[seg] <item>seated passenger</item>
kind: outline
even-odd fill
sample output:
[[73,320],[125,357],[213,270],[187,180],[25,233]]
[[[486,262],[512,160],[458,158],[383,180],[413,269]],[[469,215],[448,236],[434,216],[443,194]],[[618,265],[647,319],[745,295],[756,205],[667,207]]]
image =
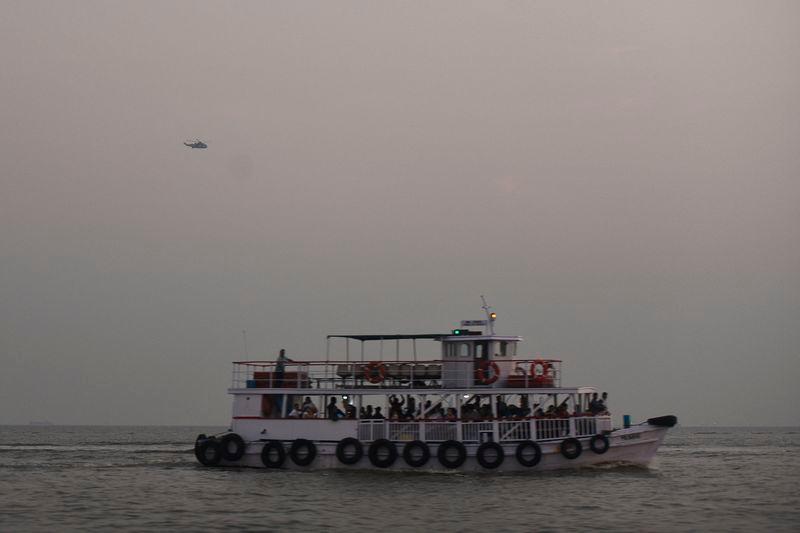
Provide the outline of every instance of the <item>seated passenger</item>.
[[517,418],[522,416],[519,408],[514,404],[507,404],[505,411],[505,416],[509,418]]
[[497,396],[496,402],[497,414],[498,418],[505,418],[509,416],[508,409],[509,406],[507,405],[502,396]]
[[[526,395],[521,396],[520,405],[518,412],[518,416],[522,417],[526,417],[531,415],[531,409],[529,405],[529,401]],[[533,405],[536,407],[536,404]]]
[[466,405],[474,405],[480,407],[481,397],[480,395],[474,395],[473,397],[468,400],[465,404]]
[[456,421],[457,419],[457,414],[456,409],[451,407],[447,409],[446,418],[447,421]]
[[607,404],[608,395],[607,391],[602,393],[602,398],[598,401],[597,406],[598,414],[605,415],[609,414]]
[[542,408],[538,407],[540,408],[536,408],[534,412],[534,417],[537,418],[541,418],[545,417],[545,413]]
[[380,406],[376,406],[372,418],[375,419],[385,419],[385,416],[382,414]]
[[558,408],[556,410],[555,416],[558,418],[567,418],[569,417],[569,413],[566,402],[560,404]]
[[480,407],[479,412],[479,416],[482,418],[487,419],[491,419],[492,417],[492,410],[490,405],[489,404],[485,404]]
[[370,419],[374,418],[373,409],[372,405],[367,405],[364,413],[362,416],[363,419]]
[[312,404],[312,405],[302,412],[302,418],[306,419],[310,419],[317,418],[318,412],[317,408]]
[[598,414],[599,410],[599,404],[600,400],[598,398],[598,393],[594,392],[592,398],[589,403],[588,409],[591,414],[594,415]]
[[304,415],[308,409],[313,408],[315,412],[317,409],[315,405],[311,400],[311,398],[307,396],[304,400],[302,405],[301,407],[301,411]]
[[289,418],[300,418],[301,416],[301,412],[299,404],[295,403],[292,410],[291,411],[287,416]]
[[337,407],[336,402],[336,397],[331,397],[330,402],[327,407],[327,418],[333,421],[335,421],[344,416],[344,413]]
[[421,419],[425,419],[433,414],[432,409],[432,404],[431,400],[426,400],[421,410]]
[[406,406],[405,410],[403,414],[404,419],[409,420],[413,419],[416,413],[415,397],[408,395],[407,397]]
[[348,399],[342,399],[344,410],[344,416],[349,419],[356,419],[356,407],[350,403]]

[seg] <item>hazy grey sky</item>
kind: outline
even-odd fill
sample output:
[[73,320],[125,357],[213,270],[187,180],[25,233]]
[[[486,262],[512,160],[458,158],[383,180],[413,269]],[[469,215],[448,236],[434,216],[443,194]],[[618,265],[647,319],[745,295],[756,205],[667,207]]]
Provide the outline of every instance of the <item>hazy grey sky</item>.
[[[325,333],[440,332],[467,318],[479,318],[482,293],[499,312],[499,333],[524,335],[528,352],[564,358],[565,383],[608,389],[614,411],[641,417],[674,413],[687,425],[800,424],[800,2],[706,2],[150,2],[0,1],[0,424],[45,419],[60,423],[227,424],[230,413],[230,360],[243,358],[242,330],[247,329],[250,357],[273,357],[281,346],[297,360],[323,357]],[[189,150],[180,142],[197,136],[210,144],[207,151]]]

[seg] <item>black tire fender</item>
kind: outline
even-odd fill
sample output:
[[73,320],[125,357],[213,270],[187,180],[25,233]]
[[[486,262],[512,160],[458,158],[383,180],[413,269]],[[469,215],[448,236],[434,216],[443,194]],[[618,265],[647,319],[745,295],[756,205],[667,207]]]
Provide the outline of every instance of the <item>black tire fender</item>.
[[[280,468],[284,464],[286,457],[286,452],[282,442],[275,440],[270,440],[264,444],[260,455],[262,463],[266,468]],[[277,452],[277,458],[273,460],[271,456],[272,451]]]
[[[460,467],[466,460],[466,449],[462,442],[451,440],[447,440],[439,445],[437,452],[437,456],[440,463],[446,468],[453,469]],[[454,449],[458,451],[458,456],[456,459],[452,460],[447,457],[447,454],[450,449]]]
[[561,442],[560,451],[562,455],[566,458],[571,460],[577,458],[581,455],[582,451],[582,446],[579,440],[575,438],[568,438]]
[[[317,454],[317,450],[315,444],[309,440],[300,438],[302,439],[297,439],[292,442],[288,455],[295,464],[299,466],[308,466],[313,462]],[[300,450],[306,449],[307,452],[305,456],[300,456]]]
[[[541,461],[542,455],[541,447],[535,442],[530,440],[526,440],[519,443],[516,449],[515,454],[517,460],[522,466],[529,467],[534,467]],[[525,457],[525,452],[526,448],[532,448],[534,451],[534,457],[529,459]]]
[[198,442],[196,443],[195,454],[199,462],[205,466],[214,466],[218,465],[222,458],[222,450],[219,441],[212,437]]
[[200,462],[201,462],[199,451],[200,447],[200,444],[205,441],[208,437],[204,434],[199,434],[197,438],[196,439],[194,447],[194,452],[195,456],[199,463]]
[[[402,454],[405,461],[409,466],[417,468],[424,466],[429,461],[431,454],[428,445],[424,442],[419,440],[415,440],[405,444]],[[412,455],[412,451],[416,448],[420,449],[422,453],[421,457],[415,459]]]
[[[348,465],[352,465],[358,462],[363,456],[363,444],[355,438],[351,437],[343,438],[337,445],[336,450],[336,456],[341,463]],[[353,446],[355,450],[354,454],[350,456],[346,455],[346,450],[348,446]]]
[[606,435],[599,434],[593,436],[590,441],[590,447],[593,452],[597,454],[603,454],[607,452],[610,446],[610,441]]
[[[504,462],[505,454],[501,445],[495,442],[484,442],[479,447],[476,453],[476,458],[478,462],[483,468],[490,469],[498,468]],[[485,456],[487,451],[494,450],[496,453],[496,457],[494,461],[487,460]]]
[[[220,441],[220,444],[222,456],[226,461],[237,461],[241,459],[245,453],[246,445],[242,437],[234,433],[229,433],[222,437]],[[231,446],[233,446],[233,451],[231,451]]]
[[[394,443],[386,439],[377,439],[370,444],[368,455],[371,463],[375,466],[381,468],[386,468],[392,465],[396,460],[398,456],[397,448]],[[378,455],[379,451],[382,447],[388,450],[388,456],[382,459]]]

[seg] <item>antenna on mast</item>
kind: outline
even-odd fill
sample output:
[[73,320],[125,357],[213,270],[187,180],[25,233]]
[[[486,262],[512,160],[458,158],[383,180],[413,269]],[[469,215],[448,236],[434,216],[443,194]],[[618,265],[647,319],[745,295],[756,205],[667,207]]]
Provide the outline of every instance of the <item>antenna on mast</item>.
[[483,304],[482,307],[486,315],[487,319],[487,325],[490,335],[495,335],[494,327],[494,323],[497,317],[497,315],[487,303],[484,296],[481,294],[481,299]]

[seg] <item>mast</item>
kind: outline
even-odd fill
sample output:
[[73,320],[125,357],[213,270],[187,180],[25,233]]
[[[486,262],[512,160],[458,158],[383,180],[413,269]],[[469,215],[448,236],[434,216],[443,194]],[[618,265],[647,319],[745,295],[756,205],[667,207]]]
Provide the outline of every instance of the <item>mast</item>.
[[483,302],[482,308],[486,315],[487,321],[487,325],[490,335],[494,336],[495,334],[494,325],[497,315],[487,303],[484,296],[481,294],[482,304]]

